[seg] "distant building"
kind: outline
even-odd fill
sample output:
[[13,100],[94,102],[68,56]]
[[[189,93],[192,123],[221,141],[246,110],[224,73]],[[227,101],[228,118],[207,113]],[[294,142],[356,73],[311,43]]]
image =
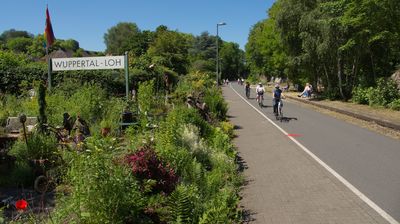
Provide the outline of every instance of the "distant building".
[[[59,50],[53,51],[49,54],[50,58],[62,58],[81,57],[90,57],[99,56],[100,53],[98,52],[82,50],[80,49],[76,52],[69,50],[57,49]],[[46,61],[47,56],[45,56],[41,58],[40,61]]]

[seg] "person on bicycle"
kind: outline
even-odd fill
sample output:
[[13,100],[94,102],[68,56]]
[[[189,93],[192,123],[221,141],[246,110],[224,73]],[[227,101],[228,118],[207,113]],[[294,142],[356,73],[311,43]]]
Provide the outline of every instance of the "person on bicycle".
[[262,84],[261,82],[257,85],[256,90],[257,97],[256,98],[257,102],[261,102],[259,101],[262,100],[263,95],[265,91],[265,89]]
[[250,96],[250,83],[248,82],[246,82],[245,87],[245,92],[248,99]]
[[278,115],[278,105],[281,99],[282,95],[282,91],[277,83],[275,86],[275,89],[273,91],[273,111],[276,116]]

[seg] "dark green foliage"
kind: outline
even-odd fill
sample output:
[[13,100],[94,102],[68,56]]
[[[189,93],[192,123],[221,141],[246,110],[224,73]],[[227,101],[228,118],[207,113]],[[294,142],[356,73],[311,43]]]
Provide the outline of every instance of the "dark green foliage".
[[219,56],[221,57],[221,74],[222,72],[221,78],[224,79],[234,80],[238,78],[239,77],[243,77],[244,73],[244,60],[245,55],[243,51],[240,49],[238,44],[230,42],[226,42],[224,43],[223,43],[221,48],[219,52]]
[[9,29],[11,30],[4,31],[0,36],[0,40],[3,41],[9,41],[7,40],[20,37],[27,38],[31,38],[34,36],[26,31],[20,31],[13,29]]
[[0,176],[2,180],[0,182],[0,186],[19,186],[30,187],[33,185],[35,178],[34,172],[32,166],[29,165],[28,161],[23,161],[19,160],[17,161],[16,161],[13,168],[11,172],[7,173],[6,177]]
[[48,123],[47,122],[46,109],[46,90],[43,82],[40,82],[39,87],[38,96],[39,114],[38,120],[39,124],[39,128],[40,132],[44,133],[45,132],[44,128],[44,124]]

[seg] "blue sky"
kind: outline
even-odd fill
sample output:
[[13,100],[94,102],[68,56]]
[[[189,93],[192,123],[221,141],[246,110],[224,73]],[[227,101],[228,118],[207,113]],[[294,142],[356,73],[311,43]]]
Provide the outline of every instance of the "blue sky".
[[46,3],[48,4],[54,31],[56,38],[63,39],[75,39],[80,43],[80,47],[89,50],[104,51],[105,47],[103,36],[108,29],[120,22],[135,22],[141,30],[149,30],[153,31],[160,25],[166,25],[169,29],[197,35],[206,30],[212,35],[216,35],[216,24],[223,21],[228,24],[219,28],[219,35],[223,40],[238,43],[243,50],[251,27],[257,22],[267,17],[267,11],[275,0],[112,0],[49,0],[45,1],[39,0],[2,0],[0,12],[0,33],[8,29],[25,30],[35,35],[44,32]]

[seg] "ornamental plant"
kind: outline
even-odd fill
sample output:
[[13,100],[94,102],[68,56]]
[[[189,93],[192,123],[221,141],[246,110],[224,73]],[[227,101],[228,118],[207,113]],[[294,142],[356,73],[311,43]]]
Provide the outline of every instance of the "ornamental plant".
[[26,209],[28,206],[28,204],[26,200],[22,199],[17,201],[16,200],[15,206],[17,210],[22,211],[26,210]]
[[173,169],[168,164],[164,165],[157,155],[153,149],[148,146],[144,146],[132,154],[126,155],[126,161],[129,165],[134,175],[137,179],[143,183],[147,182],[154,179],[155,183],[151,190],[152,193],[163,192],[167,194],[171,193],[175,188],[178,181],[178,177]]

